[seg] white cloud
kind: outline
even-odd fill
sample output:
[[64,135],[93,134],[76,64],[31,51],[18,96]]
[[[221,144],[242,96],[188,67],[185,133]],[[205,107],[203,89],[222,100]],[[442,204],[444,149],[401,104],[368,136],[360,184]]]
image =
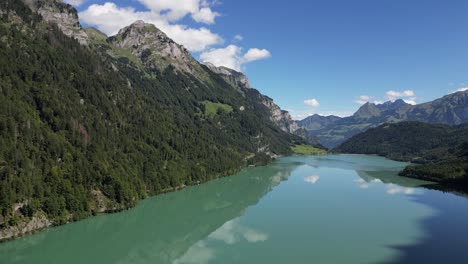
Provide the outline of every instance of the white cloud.
[[450,94],[459,92],[463,92],[468,91],[468,87],[463,87],[465,88],[460,88],[450,93]]
[[304,177],[304,181],[308,183],[314,184],[318,182],[320,178],[320,176],[314,175],[310,176],[308,176]]
[[386,96],[388,100],[392,101],[392,102],[398,99],[403,99],[406,103],[414,105],[416,104],[416,94],[411,90],[406,90],[401,92],[392,90],[386,92]]
[[319,107],[320,105],[319,101],[314,98],[312,99],[310,99],[304,100],[304,104],[308,106],[315,107]]
[[382,104],[385,102],[380,100],[375,100],[374,103],[375,104],[377,105]]
[[350,116],[354,114],[354,112],[350,111],[331,111],[327,112],[320,112],[319,115],[325,116],[329,116],[331,115],[341,117],[346,117]]
[[220,15],[217,13],[212,11],[206,1],[194,0],[178,0],[180,1],[172,0],[137,0],[142,4],[153,12],[158,14],[163,17],[168,21],[172,22],[177,21],[181,19],[190,14],[195,21],[201,23],[212,24],[215,22],[215,18]]
[[200,59],[204,62],[209,62],[219,67],[220,66],[228,67],[237,71],[241,71],[244,64],[254,61],[259,60],[265,59],[271,57],[271,53],[267,50],[263,49],[262,50],[255,48],[250,49],[244,54],[242,54],[242,48],[238,46],[234,45],[230,45],[224,48],[212,49],[201,54],[200,55]]
[[362,95],[358,97],[357,100],[353,101],[356,103],[360,105],[362,105],[368,102],[369,102],[369,100],[373,97],[365,95]]
[[239,34],[237,35],[235,35],[233,39],[234,41],[238,42],[243,40],[243,36]]
[[209,8],[202,8],[196,13],[192,15],[192,18],[197,22],[208,24],[212,24],[215,23],[215,18],[220,15],[218,14],[220,13],[214,12]]
[[249,49],[247,53],[243,56],[243,61],[245,62],[249,62],[264,59],[269,58],[271,57],[271,53],[267,50],[266,49],[262,49],[252,48],[253,49]]
[[410,90],[407,90],[400,92],[392,90],[386,92],[387,98],[390,100],[394,100],[401,97],[408,97],[415,96],[415,95],[414,91]]
[[64,2],[69,4],[75,7],[79,7],[81,5],[86,1],[84,0],[65,0]]
[[[94,25],[100,30],[109,35],[115,35],[122,28],[131,24],[137,20],[143,20],[156,26],[177,42],[183,45],[192,52],[202,51],[213,45],[220,44],[224,41],[222,38],[205,27],[197,28],[192,28],[185,25],[170,23],[176,21],[184,17],[188,14],[192,14],[194,20],[207,23],[214,22],[215,14],[211,11],[206,10],[207,7],[200,8],[201,2],[197,0],[182,1],[166,0],[159,1],[145,0],[139,0],[143,5],[149,9],[148,11],[138,11],[131,7],[118,7],[115,3],[107,2],[101,5],[97,4],[90,5],[87,9],[80,13],[80,18],[87,24]],[[211,22],[210,13],[213,20]]]

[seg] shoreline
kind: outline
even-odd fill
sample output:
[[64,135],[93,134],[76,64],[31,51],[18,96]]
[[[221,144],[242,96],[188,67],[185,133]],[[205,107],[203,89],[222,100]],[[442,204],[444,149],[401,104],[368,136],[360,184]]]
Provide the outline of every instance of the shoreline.
[[[243,170],[249,168],[269,165],[280,157],[285,157],[282,155],[279,156],[271,160],[266,164],[260,165],[251,165],[247,164],[238,168],[233,174],[226,175],[221,173],[220,175],[206,181],[197,181],[187,185],[183,184],[178,186],[164,189],[157,193],[149,195],[144,198],[138,200],[133,206],[125,208],[115,208],[99,212],[91,212],[90,215],[74,220],[70,220],[63,223],[56,224],[45,216],[44,212],[38,212],[30,218],[28,222],[22,222],[22,225],[18,224],[18,225],[8,227],[0,230],[0,243],[6,243],[32,235],[36,234],[49,229],[74,223],[97,216],[118,213],[133,209],[141,202],[147,199],[161,195],[181,191],[188,187],[196,186],[220,179],[233,176]],[[36,222],[40,217],[46,224],[37,226],[31,228],[27,228],[31,223]]]

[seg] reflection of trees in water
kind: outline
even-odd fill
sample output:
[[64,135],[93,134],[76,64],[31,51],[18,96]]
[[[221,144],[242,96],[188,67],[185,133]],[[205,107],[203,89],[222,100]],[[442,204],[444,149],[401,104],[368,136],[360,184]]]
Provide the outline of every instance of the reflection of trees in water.
[[403,187],[407,187],[412,188],[424,186],[430,184],[430,182],[414,179],[398,176],[398,171],[355,171],[361,179],[368,183],[375,182],[376,180],[386,184],[395,184]]
[[[20,259],[36,263],[52,263],[51,258],[60,263],[85,263],[91,261],[97,263],[137,263],[149,261],[153,263],[170,263],[184,254],[195,244],[221,228],[237,223],[235,219],[242,215],[246,208],[255,204],[282,181],[287,180],[297,165],[279,162],[265,167],[251,168],[244,170],[237,175],[214,181],[195,187],[188,188],[180,192],[163,195],[144,201],[134,209],[120,213],[95,217],[73,224],[46,231],[23,239],[0,245],[0,263],[21,263]],[[258,239],[266,235],[245,227],[235,227],[236,232],[242,231],[240,235],[246,239]]]
[[384,170],[387,171],[398,172],[402,170],[408,163],[399,162],[386,159],[382,157],[375,156],[361,155],[330,155],[328,156],[322,156],[311,158],[304,157],[301,161],[310,166],[315,168],[324,167],[338,169],[360,171],[380,171]]

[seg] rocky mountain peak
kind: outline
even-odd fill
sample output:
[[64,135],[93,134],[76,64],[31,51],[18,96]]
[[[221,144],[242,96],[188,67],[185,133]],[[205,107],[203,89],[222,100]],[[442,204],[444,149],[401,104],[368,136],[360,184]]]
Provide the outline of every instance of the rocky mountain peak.
[[398,99],[393,102],[391,101],[383,102],[385,103],[381,104],[376,105],[377,108],[383,111],[388,110],[396,110],[402,108],[412,106],[401,99]]
[[248,89],[252,88],[247,77],[247,76],[242,73],[226,67],[222,66],[218,67],[208,62],[201,63],[207,67],[213,72],[218,74],[229,83],[237,87],[243,88],[244,89]]
[[197,65],[188,50],[174,41],[158,28],[152,24],[145,23],[144,21],[139,20],[120,30],[116,36],[110,38],[111,43],[121,48],[129,50],[135,56],[141,60],[146,65],[153,68],[163,69],[170,65],[172,65],[176,68],[183,71],[193,73],[194,69]]
[[43,18],[47,22],[56,24],[61,31],[67,36],[75,39],[82,45],[88,45],[89,41],[88,37],[86,33],[81,26],[79,21],[78,14],[77,10],[72,6],[68,4],[64,3],[60,0],[23,0],[32,10],[40,14]]
[[369,118],[373,116],[378,116],[380,113],[380,109],[373,103],[371,103],[367,102],[358,109],[358,111],[352,116],[359,118]]
[[269,109],[271,116],[270,118],[272,122],[276,124],[280,129],[284,131],[292,134],[296,134],[297,131],[301,129],[301,128],[292,118],[288,111],[282,110],[271,98],[267,96],[263,96],[261,101],[263,105]]

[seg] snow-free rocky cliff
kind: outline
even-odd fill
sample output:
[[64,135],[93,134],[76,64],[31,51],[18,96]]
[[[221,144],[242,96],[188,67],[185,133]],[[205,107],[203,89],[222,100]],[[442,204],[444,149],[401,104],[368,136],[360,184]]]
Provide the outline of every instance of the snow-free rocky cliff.
[[74,38],[82,45],[88,45],[88,37],[86,33],[83,29],[79,21],[77,10],[72,6],[61,1],[53,0],[22,0],[34,11],[35,11],[41,15],[46,22],[55,23],[66,36]]

